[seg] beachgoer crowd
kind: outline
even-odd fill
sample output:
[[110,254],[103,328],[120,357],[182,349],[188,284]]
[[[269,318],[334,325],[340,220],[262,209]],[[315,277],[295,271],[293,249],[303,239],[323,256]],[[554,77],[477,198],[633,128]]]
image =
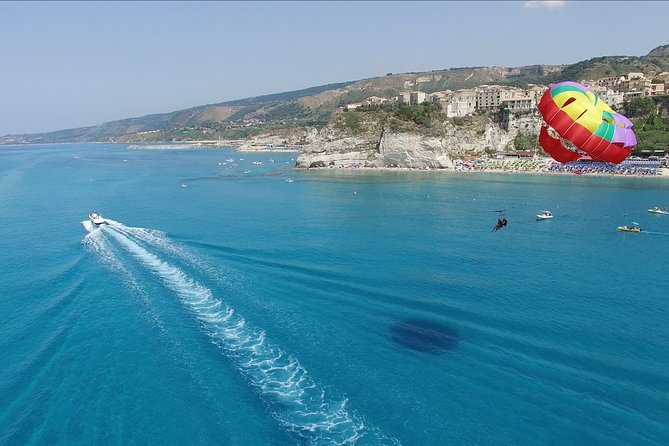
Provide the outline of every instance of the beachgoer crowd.
[[580,173],[602,174],[615,175],[657,175],[660,167],[659,161],[653,161],[633,159],[628,159],[619,164],[589,161],[575,161],[567,163],[563,163],[553,162],[548,170],[551,172]]
[[[538,157],[532,158],[508,159],[486,158],[483,157],[471,160],[454,160],[452,171],[467,172],[485,171],[492,172],[511,172],[566,173],[621,175],[640,175],[647,176],[658,175],[661,166],[659,161],[635,158],[628,158],[619,164],[582,160],[565,163],[560,163],[548,158]],[[367,161],[337,164],[333,160],[327,164],[322,161],[312,164],[309,168],[352,169],[370,169],[379,168],[374,164]],[[406,170],[452,170],[437,167],[419,166],[401,166],[393,163],[389,163],[380,168]]]

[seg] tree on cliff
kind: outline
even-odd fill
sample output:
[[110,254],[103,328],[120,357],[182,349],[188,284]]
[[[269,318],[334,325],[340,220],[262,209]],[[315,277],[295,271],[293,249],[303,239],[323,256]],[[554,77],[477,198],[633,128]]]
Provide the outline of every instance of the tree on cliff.
[[634,150],[635,153],[643,151],[665,150],[669,149],[669,118],[665,118],[661,112],[669,104],[669,98],[666,96],[657,96],[653,97],[647,96],[634,99],[625,103],[624,107],[626,116],[630,118],[634,124],[634,131],[637,137],[638,143]]

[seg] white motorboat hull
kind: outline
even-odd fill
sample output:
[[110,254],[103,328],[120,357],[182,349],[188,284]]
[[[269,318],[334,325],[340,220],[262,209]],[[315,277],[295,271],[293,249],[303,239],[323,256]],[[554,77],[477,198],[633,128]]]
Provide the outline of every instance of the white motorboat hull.
[[91,223],[96,226],[99,226],[106,223],[105,219],[97,212],[94,212],[88,215],[88,216]]
[[553,218],[553,216],[538,215],[536,216],[537,220],[548,220]]

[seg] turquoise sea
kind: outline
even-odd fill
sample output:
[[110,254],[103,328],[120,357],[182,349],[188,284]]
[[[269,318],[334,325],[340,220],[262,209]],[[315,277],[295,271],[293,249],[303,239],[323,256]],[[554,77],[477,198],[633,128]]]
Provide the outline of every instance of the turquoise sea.
[[[462,174],[440,172],[292,171],[296,153],[241,153],[226,149],[205,150],[137,151],[122,145],[0,146],[0,241],[2,273],[0,300],[0,444],[5,445],[326,445],[669,445],[669,216],[648,214],[649,206],[669,206],[669,179],[562,175]],[[81,224],[96,209],[110,222],[89,234]],[[616,227],[636,222],[645,230],[637,234],[616,231]],[[500,209],[506,209],[507,227],[492,233]],[[556,214],[552,221],[535,221],[535,215],[545,208]]]

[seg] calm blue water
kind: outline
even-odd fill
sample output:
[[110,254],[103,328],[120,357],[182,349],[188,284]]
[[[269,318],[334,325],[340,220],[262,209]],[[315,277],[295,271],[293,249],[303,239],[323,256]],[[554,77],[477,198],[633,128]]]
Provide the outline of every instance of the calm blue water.
[[[577,444],[588,445],[669,445],[669,312],[668,285],[669,216],[647,214],[649,206],[669,206],[669,180],[575,176],[494,175],[393,172],[290,171],[296,154],[238,153],[229,150],[193,151],[132,151],[121,145],[54,145],[0,148],[0,242],[2,274],[0,301],[0,444],[177,444],[274,445],[310,444],[497,445]],[[92,210],[99,210],[112,224],[88,234],[81,223]],[[490,232],[500,208],[506,208],[509,225],[497,233]],[[645,229],[639,234],[617,232],[615,227],[635,221]],[[545,208],[557,215],[552,221],[535,222],[534,215]]]

